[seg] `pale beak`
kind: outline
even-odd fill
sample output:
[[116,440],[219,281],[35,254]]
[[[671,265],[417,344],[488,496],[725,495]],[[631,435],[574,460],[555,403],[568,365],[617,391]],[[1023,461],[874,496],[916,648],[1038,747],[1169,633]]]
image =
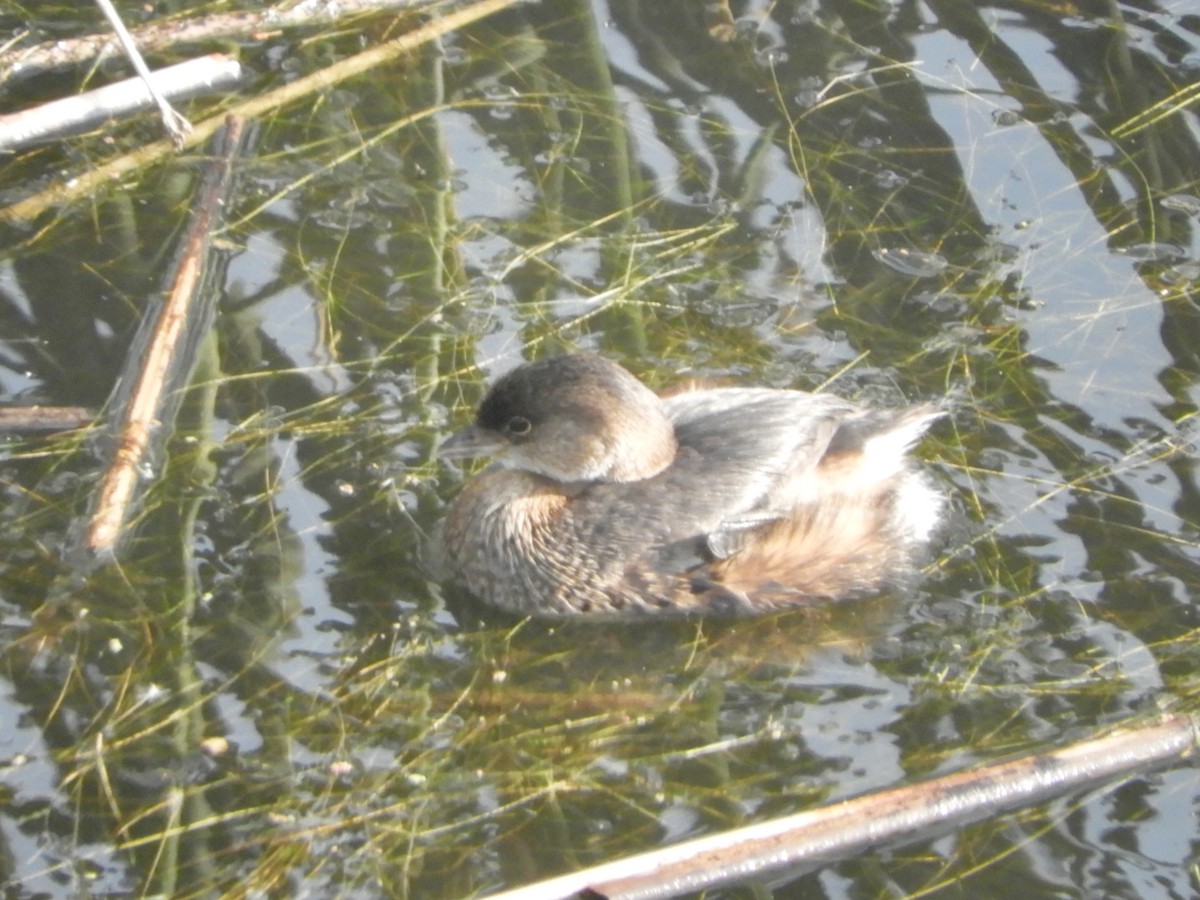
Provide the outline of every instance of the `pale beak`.
[[498,455],[510,447],[509,443],[501,434],[475,425],[471,425],[454,433],[441,443],[438,449],[438,456],[442,459],[468,459]]

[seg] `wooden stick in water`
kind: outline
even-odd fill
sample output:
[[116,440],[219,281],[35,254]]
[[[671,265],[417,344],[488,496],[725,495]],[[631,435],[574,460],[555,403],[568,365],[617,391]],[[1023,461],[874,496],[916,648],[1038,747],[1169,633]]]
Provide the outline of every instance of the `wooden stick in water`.
[[[91,129],[109,119],[134,113],[148,108],[154,102],[141,78],[130,78],[87,92],[53,101],[25,110],[0,116],[0,151],[11,151]],[[152,72],[150,77],[162,96],[170,100],[180,100],[233,84],[240,78],[241,69],[237,60],[227,55],[212,54]]]
[[81,407],[54,407],[32,406],[30,407],[12,407],[0,408],[0,433],[43,431],[66,431],[89,424],[94,418],[94,412]]
[[1000,812],[1046,800],[1084,786],[1143,773],[1149,769],[1180,760],[1196,747],[1196,723],[1186,715],[1167,715],[1152,723],[1140,724],[1061,748],[863,796],[798,814],[686,842],[490,896],[487,900],[552,900],[575,897],[634,900],[671,897],[772,874],[796,876],[822,865],[832,863],[886,842],[893,845],[924,838]]
[[245,122],[231,117],[215,138],[214,160],[200,187],[198,199],[185,238],[166,301],[158,311],[152,333],[133,378],[133,385],[120,411],[116,451],[103,478],[83,541],[85,549],[93,553],[112,552],[120,536],[144,465],[149,462],[152,440],[163,440],[169,423],[162,421],[170,375],[180,367],[176,355],[182,345],[198,293],[210,240],[230,184],[234,159],[239,149]]

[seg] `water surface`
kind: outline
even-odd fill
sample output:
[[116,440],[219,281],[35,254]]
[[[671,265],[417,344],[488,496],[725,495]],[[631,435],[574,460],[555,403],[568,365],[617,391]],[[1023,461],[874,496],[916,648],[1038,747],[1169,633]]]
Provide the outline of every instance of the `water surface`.
[[[0,865],[12,897],[101,894],[462,897],[510,887],[603,860],[1011,755],[1046,749],[1163,706],[1191,709],[1200,558],[1194,441],[1200,324],[1200,123],[1190,102],[1200,84],[1200,21],[1187,3],[585,2],[523,4],[259,120],[240,166],[209,284],[220,305],[132,528],[112,564],[81,567],[74,547],[109,446],[104,434],[11,437],[0,455],[0,637],[4,658],[0,755]],[[523,360],[570,348],[604,352],[659,388],[690,378],[813,389],[894,405],[951,396],[954,414],[919,448],[952,512],[927,570],[912,590],[750,622],[550,626],[502,619],[439,587],[423,563],[422,542],[468,473],[435,460],[436,441],[467,421],[488,380]],[[103,407],[133,349],[136,321],[156,299],[190,210],[203,152],[190,151],[8,228],[0,266],[0,402]],[[845,898],[910,896],[1172,898],[1195,894],[1197,779],[1185,766],[757,886],[784,896]],[[237,45],[250,76],[229,108],[415,26],[391,13],[335,30],[258,35]],[[0,201],[9,204],[158,137],[149,119],[25,153],[0,171]],[[97,27],[77,9],[5,16],[47,38]],[[77,71],[3,86],[12,106],[75,88]],[[187,108],[195,120],[220,114],[208,100]]]

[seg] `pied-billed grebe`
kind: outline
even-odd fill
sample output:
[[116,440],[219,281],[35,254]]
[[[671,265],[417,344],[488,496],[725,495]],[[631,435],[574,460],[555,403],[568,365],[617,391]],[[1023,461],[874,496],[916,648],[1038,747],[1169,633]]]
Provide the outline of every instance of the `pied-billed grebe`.
[[700,389],[660,398],[619,365],[596,356],[578,353],[525,364],[505,375],[488,391],[473,425],[453,435],[440,448],[442,458],[494,457],[493,464],[468,483],[450,507],[443,524],[441,558],[455,578],[479,599],[513,613],[549,616],[630,613],[753,613],[873,591],[904,574],[940,518],[941,498],[909,464],[905,453],[941,411],[928,405],[895,412],[868,408],[830,395],[761,388]]

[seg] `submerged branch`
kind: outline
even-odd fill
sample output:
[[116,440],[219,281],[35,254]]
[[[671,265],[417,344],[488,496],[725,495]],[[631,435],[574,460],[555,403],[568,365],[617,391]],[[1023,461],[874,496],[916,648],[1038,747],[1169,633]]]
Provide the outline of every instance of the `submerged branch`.
[[[250,119],[268,116],[284,106],[310,94],[333,87],[346,79],[363,73],[440,37],[515,4],[518,0],[478,0],[466,7],[444,15],[407,33],[320,70],[299,78],[265,94],[248,100],[228,110],[227,115]],[[0,223],[17,223],[30,220],[50,208],[87,196],[130,173],[173,154],[175,147],[167,140],[156,141],[81,173],[67,181],[0,209]],[[214,116],[194,124],[193,132],[185,139],[184,148],[197,146],[214,134],[224,121],[224,116]]]
[[1138,725],[1049,752],[1024,757],[868,795],[790,816],[690,841],[491,896],[490,900],[547,900],[579,896],[621,900],[664,898],[735,883],[770,873],[792,875],[841,859],[886,842],[898,843],[929,836],[931,829],[962,825],[1005,810],[1030,805],[1097,782],[1133,775],[1178,760],[1192,751],[1196,744],[1196,723],[1186,715],[1167,715],[1149,725]]
[[[0,116],[0,152],[17,150],[41,142],[87,131],[110,119],[145,110],[155,103],[142,78],[127,79],[81,94],[49,102],[27,110]],[[237,60],[228,55],[212,54],[152,72],[150,77],[157,91],[167,100],[177,101],[233,84],[240,78],[241,70]]]
[[86,408],[78,407],[51,407],[34,406],[0,408],[0,433],[43,431],[63,431],[85,426],[93,420],[95,414]]
[[[182,45],[277,32],[283,29],[328,24],[358,14],[406,8],[425,9],[430,4],[421,0],[321,0],[321,2],[291,3],[261,11],[226,13],[150,24],[133,30],[132,37],[144,52],[158,52]],[[74,65],[92,63],[115,52],[117,45],[112,34],[103,33],[46,42],[30,47],[9,50],[0,54],[0,84],[12,79],[23,78]]]
[[119,428],[113,459],[102,480],[93,511],[83,539],[84,548],[91,553],[111,552],[119,539],[144,465],[150,460],[153,440],[161,443],[168,429],[166,410],[170,375],[191,368],[190,362],[178,353],[190,328],[194,337],[203,315],[197,312],[199,291],[211,237],[231,183],[234,159],[239,151],[244,125],[242,119],[230,118],[215,144],[214,160],[200,188],[198,201],[187,231],[166,301],[159,310],[147,345],[131,377],[132,387],[116,412]]

